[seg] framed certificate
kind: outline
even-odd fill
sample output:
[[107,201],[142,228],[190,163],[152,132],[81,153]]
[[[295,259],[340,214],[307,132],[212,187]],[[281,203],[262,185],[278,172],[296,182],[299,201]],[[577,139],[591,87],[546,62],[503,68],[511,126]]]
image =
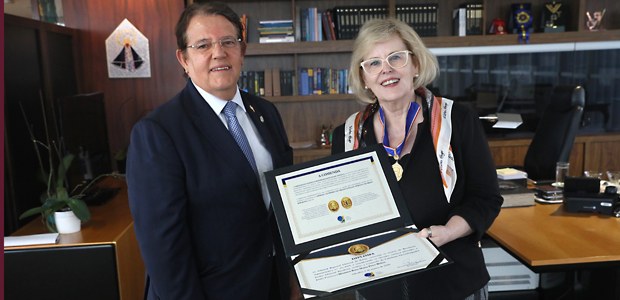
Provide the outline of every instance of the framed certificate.
[[418,238],[415,234],[407,207],[384,149],[380,144],[369,147],[347,152],[308,162],[275,170],[265,173],[275,215],[286,255],[294,266],[303,292],[308,296],[330,293],[369,282],[386,279],[440,265],[449,262],[428,239]]

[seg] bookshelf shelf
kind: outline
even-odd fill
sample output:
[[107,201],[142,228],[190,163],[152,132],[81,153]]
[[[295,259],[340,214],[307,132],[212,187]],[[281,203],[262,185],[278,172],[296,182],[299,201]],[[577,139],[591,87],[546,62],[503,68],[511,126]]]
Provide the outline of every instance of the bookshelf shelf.
[[330,101],[334,101],[355,100],[356,99],[355,95],[351,94],[327,94],[323,95],[318,95],[296,96],[270,96],[265,98],[275,103],[300,102],[311,102]]
[[[249,43],[246,54],[248,56],[283,55],[304,54],[341,53],[348,53],[352,51],[353,40],[336,40],[334,41],[305,42],[262,44],[256,43]],[[427,47],[432,48],[484,47],[485,46],[516,46],[525,45],[518,42],[516,34],[508,34],[504,35],[478,35],[461,37],[455,36],[427,37],[423,38]],[[611,41],[620,41],[620,29],[609,30],[596,32],[574,32],[551,33],[533,33],[527,46],[528,45],[563,43],[577,43]],[[550,53],[558,49],[549,49]]]
[[333,41],[305,42],[281,43],[262,44],[258,43],[249,43],[247,49],[246,55],[249,56],[275,55],[294,54],[328,53],[347,53],[352,51],[353,40],[335,40]]

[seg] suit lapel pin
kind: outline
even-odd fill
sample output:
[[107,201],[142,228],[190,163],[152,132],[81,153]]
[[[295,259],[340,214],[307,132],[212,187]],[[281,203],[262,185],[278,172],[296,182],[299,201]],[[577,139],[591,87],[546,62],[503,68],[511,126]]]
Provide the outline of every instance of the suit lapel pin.
[[260,116],[259,118],[262,123],[264,123],[264,119],[263,116]]
[[255,113],[255,110],[252,105],[249,105],[249,106],[253,113],[254,111]]

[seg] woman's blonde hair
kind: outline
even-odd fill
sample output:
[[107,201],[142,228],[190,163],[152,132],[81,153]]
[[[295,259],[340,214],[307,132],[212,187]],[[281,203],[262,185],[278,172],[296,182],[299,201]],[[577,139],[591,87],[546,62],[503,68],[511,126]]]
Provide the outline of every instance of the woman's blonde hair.
[[438,63],[435,55],[428,50],[419,36],[409,25],[399,20],[392,18],[385,19],[375,19],[368,21],[362,26],[354,43],[351,58],[349,77],[349,85],[354,94],[358,96],[359,101],[369,104],[375,102],[376,98],[370,89],[365,88],[360,63],[364,60],[364,56],[379,42],[389,39],[395,36],[399,37],[413,54],[412,63],[415,64],[419,72],[419,77],[414,78],[414,89],[431,84],[439,73]]

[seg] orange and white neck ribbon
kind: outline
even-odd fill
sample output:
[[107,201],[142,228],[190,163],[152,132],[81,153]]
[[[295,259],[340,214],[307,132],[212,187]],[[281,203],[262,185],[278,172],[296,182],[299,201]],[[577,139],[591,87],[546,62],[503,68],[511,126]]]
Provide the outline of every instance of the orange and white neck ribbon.
[[452,100],[439,97],[433,97],[433,102],[431,116],[431,133],[433,138],[433,142],[442,180],[444,190],[448,203],[449,203],[456,184],[457,176],[454,157],[450,143],[452,130],[451,117],[451,113],[453,102]]

